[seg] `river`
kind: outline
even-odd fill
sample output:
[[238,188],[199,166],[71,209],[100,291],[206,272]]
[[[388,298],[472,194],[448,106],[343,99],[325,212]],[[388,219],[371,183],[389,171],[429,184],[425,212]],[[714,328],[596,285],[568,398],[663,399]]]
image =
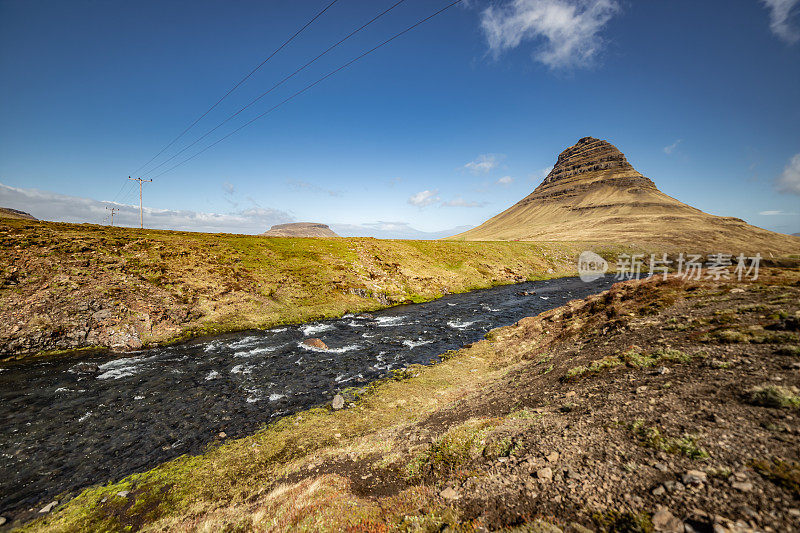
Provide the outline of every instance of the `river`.
[[[365,384],[412,363],[428,364],[446,351],[480,340],[490,330],[606,289],[615,281],[610,275],[589,284],[573,278],[521,283],[447,296],[432,302],[398,306],[366,315],[346,315],[340,319],[231,334],[169,347],[152,349],[125,355],[106,353],[8,363],[0,367],[0,515],[8,516],[50,501],[63,492],[72,491],[142,471],[182,454],[197,454],[223,431],[228,439],[251,434],[275,418],[328,402],[342,389]],[[303,339],[320,338],[328,347],[327,351],[304,346]]]

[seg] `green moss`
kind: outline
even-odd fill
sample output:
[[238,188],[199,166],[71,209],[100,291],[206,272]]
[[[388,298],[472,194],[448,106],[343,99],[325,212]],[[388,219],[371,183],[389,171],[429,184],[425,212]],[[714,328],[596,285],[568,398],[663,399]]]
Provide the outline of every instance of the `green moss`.
[[758,460],[751,462],[751,466],[763,477],[771,481],[780,487],[791,493],[796,499],[800,497],[800,464],[778,458],[774,458],[770,461]]
[[599,512],[592,515],[593,522],[600,532],[607,533],[654,533],[654,528],[650,516],[646,513],[642,512],[636,513],[628,511],[608,510],[601,513]]
[[800,397],[784,387],[769,385],[756,388],[750,392],[749,400],[753,404],[766,407],[781,408],[788,408],[793,409],[800,408]]
[[632,433],[640,445],[673,454],[682,455],[696,460],[701,459],[705,459],[709,457],[708,452],[697,444],[698,436],[686,434],[680,437],[673,437],[665,435],[656,427],[649,427],[645,425],[643,421],[637,420],[630,427]]
[[440,474],[450,474],[469,461],[476,454],[483,450],[485,438],[490,430],[497,422],[480,419],[470,421],[450,429],[443,435],[432,443],[429,447],[408,464],[406,472],[410,479],[416,480],[433,473]]

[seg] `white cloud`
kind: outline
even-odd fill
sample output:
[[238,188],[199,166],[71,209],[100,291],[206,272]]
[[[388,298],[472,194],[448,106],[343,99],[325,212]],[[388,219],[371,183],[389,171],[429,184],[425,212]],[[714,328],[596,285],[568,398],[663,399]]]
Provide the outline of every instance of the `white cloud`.
[[498,184],[505,185],[510,185],[514,180],[514,178],[510,176],[506,176],[499,178],[497,181]]
[[342,191],[336,190],[332,190],[324,188],[312,183],[301,180],[291,179],[286,182],[289,186],[297,190],[303,190],[327,195],[333,197],[338,197],[343,195]]
[[770,27],[773,33],[787,44],[793,44],[800,40],[800,32],[793,23],[791,19],[797,15],[796,8],[800,0],[762,0],[762,3],[769,9]]
[[488,206],[488,202],[469,201],[465,200],[460,196],[459,196],[449,201],[443,202],[441,205],[444,207],[464,207],[473,208]]
[[[116,206],[119,210],[114,216],[115,225],[139,227],[139,213],[138,206],[120,204],[32,189],[11,187],[0,183],[0,205],[22,210],[44,220],[78,223],[102,223],[108,214],[106,207]],[[150,228],[186,231],[240,233],[262,233],[275,224],[291,222],[295,219],[287,213],[279,210],[260,208],[250,208],[227,214],[209,213],[186,210],[163,210],[144,207],[144,226]]]
[[424,190],[413,195],[408,199],[408,203],[415,206],[419,207],[423,207],[431,205],[440,201],[438,194],[438,190]]
[[474,174],[485,174],[496,168],[503,156],[499,154],[484,154],[473,160],[462,167]]
[[359,224],[331,224],[330,227],[339,235],[345,237],[371,237],[387,239],[404,239],[427,240],[438,239],[454,235],[470,229],[475,226],[461,226],[445,230],[430,232],[423,231],[413,228],[409,223],[399,221],[395,222],[380,221],[376,222]]
[[786,215],[793,216],[797,214],[792,212],[787,212],[780,210],[765,210],[767,211],[763,211],[759,212],[759,215],[769,216]]
[[514,0],[502,7],[489,7],[483,11],[481,24],[491,52],[497,57],[505,50],[516,48],[524,41],[535,41],[540,44],[534,55],[534,59],[553,69],[589,66],[602,48],[603,41],[599,34],[608,21],[620,10],[616,0]]
[[533,181],[541,181],[545,179],[549,173],[553,170],[554,166],[549,166],[538,171],[530,175],[530,179]]
[[671,155],[677,148],[683,140],[679,139],[670,145],[663,148],[664,153],[668,155]]
[[776,184],[778,191],[796,194],[800,194],[800,153],[796,153],[790,160],[784,169],[780,177],[777,179]]

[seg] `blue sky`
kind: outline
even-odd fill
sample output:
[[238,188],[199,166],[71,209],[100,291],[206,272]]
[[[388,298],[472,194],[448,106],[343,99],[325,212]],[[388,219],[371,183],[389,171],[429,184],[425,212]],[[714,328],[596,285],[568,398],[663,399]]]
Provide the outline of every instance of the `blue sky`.
[[[262,232],[269,224],[297,220],[329,223],[342,233],[384,236],[416,236],[479,224],[533,191],[563,149],[586,135],[607,139],[624,151],[633,165],[668,194],[710,213],[738,217],[776,232],[800,232],[800,20],[798,0],[654,1],[596,0],[472,0],[451,9],[325,81],[191,161],[167,173],[140,173],[156,181],[145,185],[146,226],[217,231]],[[0,0],[0,204],[26,210],[43,219],[102,222],[108,200],[133,206],[139,193],[125,180],[331,0],[121,2]],[[289,73],[397,0],[340,0],[174,145],[157,163],[198,137]],[[407,0],[197,145],[202,147],[368,49],[449,3],[445,0]],[[124,206],[119,219],[129,226],[138,223],[136,210]]]

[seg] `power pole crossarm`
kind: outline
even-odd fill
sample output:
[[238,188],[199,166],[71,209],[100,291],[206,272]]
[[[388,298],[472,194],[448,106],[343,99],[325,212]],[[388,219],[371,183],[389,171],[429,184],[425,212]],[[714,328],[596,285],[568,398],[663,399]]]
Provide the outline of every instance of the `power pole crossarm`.
[[152,182],[152,179],[146,180],[139,178],[133,178],[129,176],[128,179],[134,181],[139,181],[140,197],[140,229],[143,229],[143,219],[142,198],[142,182]]
[[119,208],[105,206],[107,207],[105,208],[111,212],[111,226],[113,226],[114,213],[119,211]]

